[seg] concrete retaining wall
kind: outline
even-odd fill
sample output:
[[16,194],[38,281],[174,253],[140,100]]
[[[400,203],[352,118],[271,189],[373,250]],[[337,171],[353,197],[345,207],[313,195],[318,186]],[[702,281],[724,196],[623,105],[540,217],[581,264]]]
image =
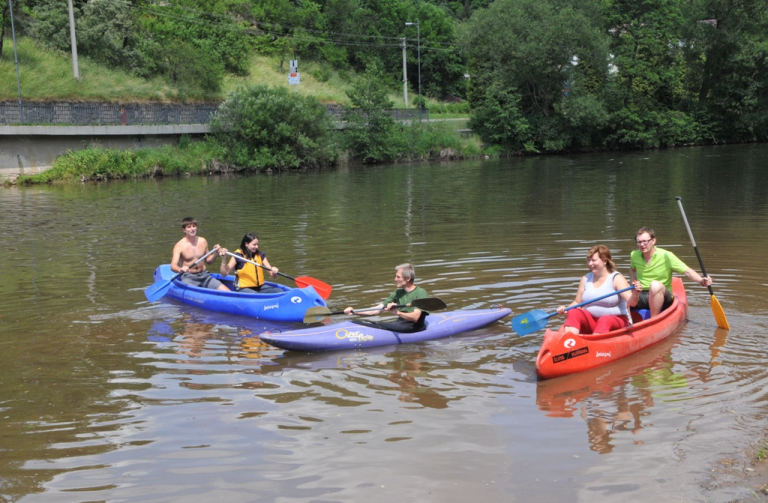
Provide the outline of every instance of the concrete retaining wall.
[[0,126],[0,184],[5,180],[14,180],[20,175],[30,175],[39,173],[51,168],[55,158],[69,150],[80,150],[89,145],[125,150],[146,147],[155,147],[167,144],[176,144],[182,134],[194,136],[209,132],[209,125],[156,125],[152,126]]

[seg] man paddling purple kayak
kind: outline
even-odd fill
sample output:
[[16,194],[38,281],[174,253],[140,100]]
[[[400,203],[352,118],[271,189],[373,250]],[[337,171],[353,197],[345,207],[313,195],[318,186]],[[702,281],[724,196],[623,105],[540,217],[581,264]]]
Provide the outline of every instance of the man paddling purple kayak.
[[370,310],[356,311],[352,307],[348,307],[343,311],[349,315],[375,316],[383,311],[387,311],[398,316],[397,320],[393,322],[372,322],[359,320],[355,321],[360,324],[402,333],[412,333],[421,331],[426,328],[424,321],[429,313],[416,307],[397,307],[409,304],[414,300],[428,298],[428,292],[424,289],[415,285],[415,270],[411,264],[407,263],[396,266],[395,281],[397,288],[387,299]]

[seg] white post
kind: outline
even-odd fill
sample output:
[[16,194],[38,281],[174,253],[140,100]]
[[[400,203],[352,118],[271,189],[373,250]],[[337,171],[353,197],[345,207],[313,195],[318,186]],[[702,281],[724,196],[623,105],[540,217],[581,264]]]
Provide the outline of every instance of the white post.
[[407,77],[406,54],[406,38],[404,37],[402,38],[403,72],[403,82],[404,88],[403,90],[404,94],[404,98],[405,108],[408,108],[408,100]]
[[73,66],[73,70],[74,78],[79,81],[79,74],[78,61],[76,41],[76,37],[75,24],[72,0],[68,0],[69,18],[70,27],[71,43]]

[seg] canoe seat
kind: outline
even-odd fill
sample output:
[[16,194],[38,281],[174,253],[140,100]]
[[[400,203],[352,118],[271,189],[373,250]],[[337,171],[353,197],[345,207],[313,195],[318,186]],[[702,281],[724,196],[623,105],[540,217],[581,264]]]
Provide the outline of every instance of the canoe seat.
[[650,310],[646,309],[641,309],[637,310],[633,309],[631,310],[632,320],[633,323],[637,323],[641,322],[650,318]]

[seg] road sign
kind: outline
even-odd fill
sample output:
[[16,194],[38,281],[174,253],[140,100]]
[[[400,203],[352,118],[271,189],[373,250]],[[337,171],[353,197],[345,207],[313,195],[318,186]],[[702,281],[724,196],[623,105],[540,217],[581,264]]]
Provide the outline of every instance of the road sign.
[[300,83],[300,73],[298,72],[291,72],[289,75],[289,85],[299,85]]
[[298,60],[290,60],[289,65],[290,71],[291,73],[295,73],[298,72]]

